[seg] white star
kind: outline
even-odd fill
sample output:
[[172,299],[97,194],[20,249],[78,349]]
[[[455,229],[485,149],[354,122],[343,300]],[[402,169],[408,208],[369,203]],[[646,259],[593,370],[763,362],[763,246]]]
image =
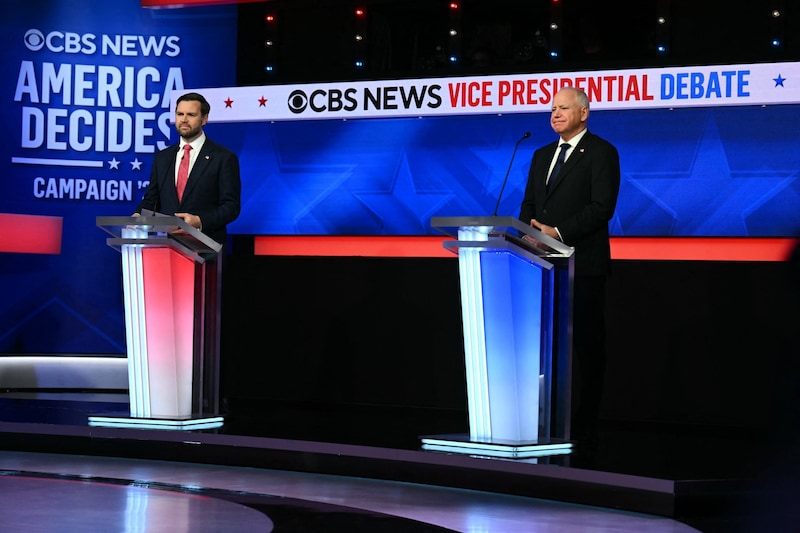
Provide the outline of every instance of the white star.
[[138,157],[131,162],[132,168],[132,170],[141,170],[141,168],[142,162],[138,160]]
[[112,160],[108,162],[109,164],[109,168],[111,169],[118,170],[119,168],[120,161],[116,160],[116,158],[113,158]]

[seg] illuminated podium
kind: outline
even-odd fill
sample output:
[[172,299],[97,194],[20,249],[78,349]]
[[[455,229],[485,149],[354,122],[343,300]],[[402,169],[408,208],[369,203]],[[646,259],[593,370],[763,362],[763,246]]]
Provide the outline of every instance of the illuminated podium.
[[176,217],[149,213],[139,217],[97,217],[97,226],[111,235],[106,242],[121,253],[127,349],[130,413],[117,416],[89,416],[91,426],[154,428],[180,430],[216,428],[223,425],[223,417],[218,415],[219,393],[219,353],[221,266],[218,255],[222,245]]
[[571,385],[571,314],[574,266],[573,249],[512,217],[435,217],[430,220],[433,227],[455,238],[444,242],[444,247],[458,254],[464,342],[469,422],[470,435],[446,435],[422,437],[422,449],[499,457],[526,458],[570,452],[572,445],[569,441],[569,420]]

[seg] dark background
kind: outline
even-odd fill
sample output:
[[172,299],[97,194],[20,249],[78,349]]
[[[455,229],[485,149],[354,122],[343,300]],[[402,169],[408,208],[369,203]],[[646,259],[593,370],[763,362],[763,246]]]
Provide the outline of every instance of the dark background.
[[[419,435],[468,431],[457,259],[396,258],[260,257],[233,252],[226,264],[223,321],[222,393],[232,414],[230,428],[246,420],[249,428],[261,426],[269,436],[311,437],[327,430],[331,440],[355,441],[376,444],[404,442],[413,448]],[[758,437],[773,429],[777,396],[785,381],[792,381],[797,357],[798,292],[789,290],[798,278],[797,265],[783,262],[615,261],[609,285],[607,391],[601,414],[605,426],[635,426],[692,433],[729,432],[745,437]]]
[[[460,0],[458,10],[451,10],[448,0],[276,0],[239,6],[238,84],[242,85],[477,74],[492,74],[570,70],[696,65],[796,60],[800,52],[800,14],[796,3],[784,0],[705,1],[687,0]],[[363,7],[367,15],[362,20],[355,16],[355,7]],[[355,60],[363,60],[364,66],[356,69]],[[355,40],[356,33],[365,36],[359,44]],[[782,14],[778,18],[771,15],[775,8]],[[450,28],[459,31],[455,37],[449,34]],[[554,21],[559,25],[555,31],[549,28]],[[273,22],[266,22],[267,14],[275,17]]]

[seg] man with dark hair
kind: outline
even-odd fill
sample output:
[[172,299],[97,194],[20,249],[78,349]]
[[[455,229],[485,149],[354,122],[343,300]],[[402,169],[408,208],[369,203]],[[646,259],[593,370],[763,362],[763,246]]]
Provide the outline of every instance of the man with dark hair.
[[204,97],[197,93],[188,93],[177,98],[175,114],[175,127],[180,136],[179,142],[157,153],[154,158],[148,187],[142,200],[137,207],[135,215],[146,209],[179,217],[223,245],[227,235],[227,225],[235,220],[240,212],[241,183],[238,157],[230,150],[212,141],[205,135],[203,128],[208,121],[210,105]]

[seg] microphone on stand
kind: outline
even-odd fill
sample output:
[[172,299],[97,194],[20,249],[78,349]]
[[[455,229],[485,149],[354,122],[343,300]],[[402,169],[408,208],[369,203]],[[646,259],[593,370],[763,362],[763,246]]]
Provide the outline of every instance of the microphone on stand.
[[499,191],[497,202],[492,217],[497,216],[497,214],[502,197],[507,181],[509,177],[513,162],[519,146],[521,142],[531,136],[531,132],[526,132],[516,143],[513,151],[511,159],[502,184],[500,192]]

